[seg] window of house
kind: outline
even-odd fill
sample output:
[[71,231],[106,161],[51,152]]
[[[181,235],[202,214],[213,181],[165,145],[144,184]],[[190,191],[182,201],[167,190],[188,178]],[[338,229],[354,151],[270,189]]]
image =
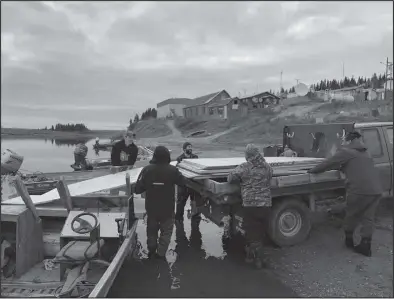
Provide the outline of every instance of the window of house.
[[209,108],[209,114],[212,115],[213,115],[213,108]]
[[391,127],[392,128],[387,128],[386,131],[388,136],[388,140],[391,145],[393,145],[393,128]]
[[218,108],[218,113],[219,115],[223,115],[224,108],[222,107],[218,107],[217,110]]
[[234,100],[233,104],[236,105],[238,105],[238,100]]
[[363,131],[362,129],[363,140],[367,148],[372,157],[379,157],[383,155],[383,151],[381,142],[378,130],[376,129],[364,129]]

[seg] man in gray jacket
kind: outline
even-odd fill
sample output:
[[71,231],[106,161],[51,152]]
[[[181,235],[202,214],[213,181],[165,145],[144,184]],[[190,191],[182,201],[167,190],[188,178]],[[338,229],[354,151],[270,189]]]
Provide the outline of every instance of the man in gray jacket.
[[[360,133],[354,131],[348,133],[345,137],[343,145],[334,155],[308,171],[310,173],[321,173],[330,170],[341,170],[346,176],[347,181],[346,188],[346,196],[347,204],[346,215],[344,223],[345,239],[346,246],[365,256],[371,256],[371,241],[373,232],[375,215],[378,204],[382,194],[382,187],[380,183],[379,174],[369,153],[361,138],[362,137]],[[360,235],[362,239],[360,245],[354,246],[353,239],[353,235],[357,225],[361,225]]]
[[262,267],[261,255],[262,247],[262,230],[265,218],[269,212],[270,208],[272,204],[270,184],[273,173],[271,166],[267,163],[257,147],[252,144],[248,144],[245,153],[246,162],[241,164],[228,175],[228,183],[236,183],[240,184],[244,214],[243,226],[245,230],[245,235],[247,243],[246,254],[246,263],[253,262],[258,269]]

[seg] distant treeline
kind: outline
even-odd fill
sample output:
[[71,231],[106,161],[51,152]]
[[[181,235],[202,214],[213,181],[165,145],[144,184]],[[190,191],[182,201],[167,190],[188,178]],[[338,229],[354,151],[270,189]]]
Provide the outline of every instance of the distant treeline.
[[43,130],[59,131],[70,132],[85,132],[90,130],[83,124],[82,123],[78,124],[61,124],[59,123],[54,126],[53,124],[49,130],[46,126]]
[[134,119],[130,119],[129,124],[129,129],[133,129],[137,123],[141,120],[145,120],[153,118],[157,118],[157,110],[154,108],[149,108],[141,114],[141,116],[138,115],[138,112],[135,116]]
[[[380,74],[379,77],[375,72],[370,78],[364,77],[359,77],[356,79],[353,77],[350,78],[345,76],[344,78],[339,80],[335,79],[330,80],[326,79],[322,80],[319,82],[311,85],[311,88],[316,91],[335,90],[349,87],[353,87],[362,85],[366,88],[383,88],[385,83],[386,79],[385,75]],[[282,88],[281,92],[286,94],[295,92],[295,85],[288,90]],[[271,89],[270,91],[272,94],[273,92]]]

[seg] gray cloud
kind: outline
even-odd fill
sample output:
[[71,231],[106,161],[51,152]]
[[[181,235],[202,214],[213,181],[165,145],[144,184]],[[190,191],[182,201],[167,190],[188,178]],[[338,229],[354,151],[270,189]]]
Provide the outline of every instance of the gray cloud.
[[279,72],[283,70],[283,81],[286,88],[292,87],[297,77],[307,84],[326,78],[340,78],[344,61],[346,76],[369,76],[374,72],[383,72],[383,66],[378,63],[388,56],[392,59],[393,48],[392,15],[393,2],[160,2],[3,2],[2,7],[2,125],[7,126],[46,126],[54,122],[81,121],[92,127],[123,127],[131,117],[169,97],[194,97],[226,88],[233,96],[245,88],[249,94],[258,90],[279,89]]

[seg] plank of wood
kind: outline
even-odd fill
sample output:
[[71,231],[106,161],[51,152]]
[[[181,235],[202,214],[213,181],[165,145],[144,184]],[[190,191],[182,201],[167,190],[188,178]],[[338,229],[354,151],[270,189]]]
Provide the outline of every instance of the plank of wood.
[[[69,190],[71,196],[78,196],[106,190],[121,188],[126,185],[125,177],[126,173],[130,175],[130,180],[131,184],[135,183],[142,169],[143,168],[133,168],[133,169],[113,174],[111,174],[80,182],[73,184],[68,185]],[[60,198],[57,190],[54,189],[44,194],[36,196],[31,196],[34,205],[49,203],[56,200]],[[1,204],[24,204],[23,200],[19,196],[14,198],[5,200]],[[175,166],[178,163],[175,161],[170,163]]]
[[58,181],[57,186],[58,193],[60,197],[60,198],[68,212],[70,212],[73,208],[72,202],[70,194],[68,187],[64,181],[64,179],[62,178]]
[[123,242],[117,253],[109,266],[91,293],[90,292],[89,298],[101,298],[106,297],[125,259],[128,255],[135,245],[133,243],[135,240],[135,234],[138,222],[136,220],[134,224],[131,228],[127,234],[127,236]]
[[42,261],[44,256],[43,235],[42,225],[41,221],[37,222],[31,211],[32,210],[27,210],[19,216],[17,223],[16,246],[16,277],[19,277],[37,263]]

